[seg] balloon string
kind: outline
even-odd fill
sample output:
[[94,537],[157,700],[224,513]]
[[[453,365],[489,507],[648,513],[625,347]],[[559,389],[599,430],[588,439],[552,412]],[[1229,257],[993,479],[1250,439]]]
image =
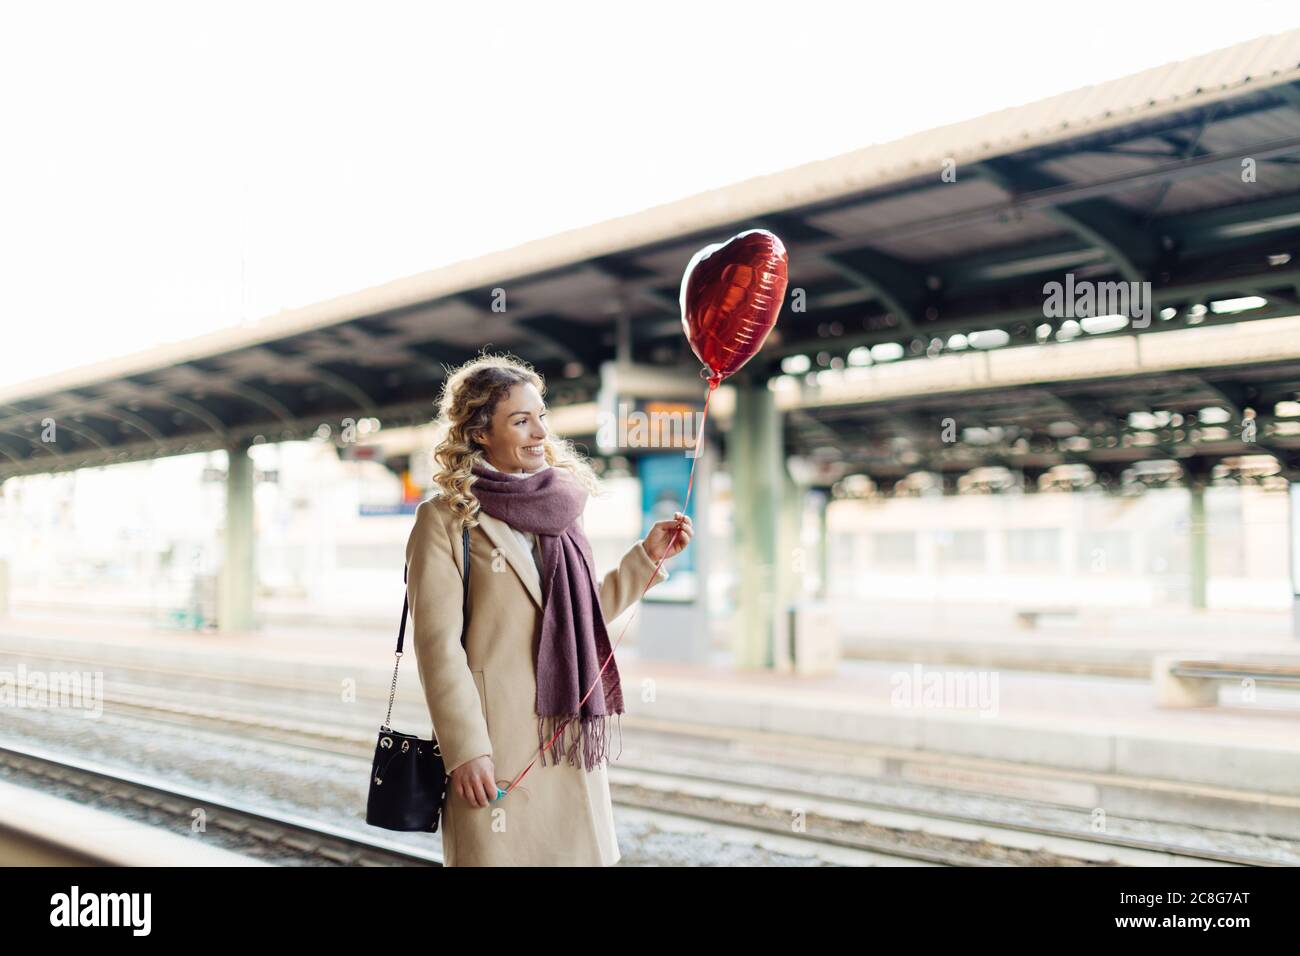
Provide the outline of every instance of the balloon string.
[[[601,682],[603,673],[613,657],[639,607],[640,602],[656,577],[663,562],[672,551],[673,546],[682,528],[689,505],[697,463],[704,450],[704,431],[708,415],[709,404],[713,393],[721,382],[721,377],[715,373],[708,378],[708,386],[699,433],[696,442],[697,453],[692,462],[685,502],[682,509],[683,518],[679,520],[669,541],[637,600],[633,613],[626,621],[605,662],[598,673],[595,681],[579,702],[578,709],[580,715],[582,705]],[[518,776],[512,780],[505,790],[505,794],[511,793],[526,774],[536,762],[537,755],[530,762]],[[541,749],[544,754],[573,718],[566,719]]]

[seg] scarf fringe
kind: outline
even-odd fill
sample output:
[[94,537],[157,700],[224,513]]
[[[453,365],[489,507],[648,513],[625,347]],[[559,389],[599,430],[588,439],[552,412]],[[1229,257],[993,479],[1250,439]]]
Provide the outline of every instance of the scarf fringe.
[[581,745],[582,757],[582,767],[589,772],[608,760],[608,720],[610,716],[616,717],[619,735],[619,757],[622,749],[621,714],[589,716],[580,723],[576,715],[538,716],[538,748],[542,765],[546,766],[546,742],[557,734],[557,725],[563,720],[563,728],[549,749],[552,755],[552,766],[558,765],[566,759],[571,766],[578,766],[578,752]]

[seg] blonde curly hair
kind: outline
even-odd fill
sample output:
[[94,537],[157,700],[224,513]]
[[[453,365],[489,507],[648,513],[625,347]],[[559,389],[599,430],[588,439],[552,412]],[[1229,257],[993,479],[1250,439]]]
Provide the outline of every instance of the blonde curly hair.
[[[490,432],[495,407],[514,385],[531,383],[544,398],[546,393],[545,381],[528,363],[512,355],[482,354],[452,371],[444,381],[438,402],[439,412],[436,422],[444,435],[434,449],[435,483],[464,528],[476,527],[481,506],[471,490],[477,478],[471,471],[474,464],[485,461],[483,448],[471,439],[476,432]],[[571,442],[548,433],[544,441],[544,458],[551,466],[569,471],[593,496],[602,494],[600,480],[587,460]]]

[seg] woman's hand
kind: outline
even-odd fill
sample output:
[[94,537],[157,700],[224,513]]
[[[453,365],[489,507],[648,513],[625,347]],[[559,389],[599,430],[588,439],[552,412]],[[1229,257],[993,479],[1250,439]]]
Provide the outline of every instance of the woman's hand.
[[673,519],[666,519],[655,523],[644,539],[644,545],[651,558],[657,562],[662,558],[679,525],[681,529],[672,545],[672,550],[667,553],[666,557],[672,557],[684,550],[693,535],[693,527],[690,517],[675,511]]
[[495,781],[494,766],[491,756],[484,755],[474,758],[459,766],[450,774],[453,791],[473,806],[480,808],[486,808],[496,796],[499,787]]

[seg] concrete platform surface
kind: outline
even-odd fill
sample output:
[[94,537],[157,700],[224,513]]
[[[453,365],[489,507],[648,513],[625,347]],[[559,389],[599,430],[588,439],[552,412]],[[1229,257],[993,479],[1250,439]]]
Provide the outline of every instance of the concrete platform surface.
[[[1157,707],[1150,680],[891,661],[843,660],[834,675],[815,677],[735,670],[721,653],[707,666],[638,659],[635,647],[623,646],[617,652],[629,717],[819,737],[843,742],[964,755],[1300,796],[1300,694],[1261,688],[1255,701],[1240,700],[1239,688],[1225,687],[1222,704],[1210,707],[1167,709]],[[341,670],[358,677],[360,685],[386,692],[392,669],[395,634],[344,629],[280,628],[246,634],[186,633],[120,623],[88,625],[84,618],[33,617],[0,618],[0,671],[45,648],[74,646],[90,659],[166,662],[212,672],[336,680]],[[416,672],[407,666],[400,698],[410,694]]]

